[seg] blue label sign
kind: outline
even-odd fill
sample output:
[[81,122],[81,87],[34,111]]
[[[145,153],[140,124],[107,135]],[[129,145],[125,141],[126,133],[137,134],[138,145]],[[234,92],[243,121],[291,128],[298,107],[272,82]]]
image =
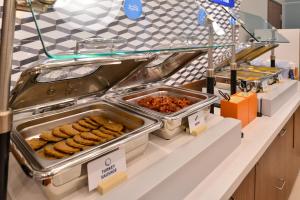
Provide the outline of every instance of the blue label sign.
[[235,1],[233,0],[210,0],[211,2],[219,4],[224,6],[229,7],[231,8],[235,6]]
[[136,20],[141,17],[142,13],[142,4],[141,0],[125,0],[124,5],[124,11],[127,17],[132,20]]
[[204,8],[200,8],[198,14],[198,24],[201,26],[205,26],[206,24],[207,14]]
[[231,26],[236,25],[236,20],[232,17],[230,17],[229,20],[230,25],[233,25]]

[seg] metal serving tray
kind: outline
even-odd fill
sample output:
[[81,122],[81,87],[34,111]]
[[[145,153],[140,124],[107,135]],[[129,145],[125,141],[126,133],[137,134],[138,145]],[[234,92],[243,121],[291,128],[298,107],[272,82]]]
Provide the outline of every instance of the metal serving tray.
[[[259,92],[263,90],[263,82],[266,81],[270,85],[276,83],[278,80],[278,76],[281,72],[281,70],[272,68],[268,69],[266,69],[270,67],[258,67],[258,68],[251,66],[245,66],[247,65],[240,67],[237,72],[237,79],[239,83],[245,82],[250,88],[256,90],[254,91]],[[217,82],[222,82],[229,83],[230,79],[230,69],[223,69],[223,70],[215,72],[215,74]]]
[[238,68],[245,71],[260,73],[274,76],[278,76],[282,71],[281,69],[273,67],[259,66],[243,65],[242,65]]
[[[237,73],[237,79],[241,81],[254,82],[260,82],[268,79],[273,77],[273,75],[269,74],[262,73],[249,71],[242,70],[238,70]],[[216,72],[216,78],[223,78],[230,79],[230,70],[222,70],[224,71]]]
[[[46,114],[25,119],[14,122],[12,137],[12,140],[21,154],[15,157],[24,159],[18,161],[21,162],[23,168],[26,167],[32,176],[41,180],[49,178],[61,172],[71,168],[85,163],[117,149],[122,145],[139,137],[139,136],[147,134],[160,128],[162,124],[157,119],[140,114],[138,115],[132,112],[125,110],[113,105],[101,101],[101,102],[86,105],[71,107],[52,114]],[[100,114],[117,122],[124,124],[124,125],[128,131],[122,136],[106,143],[92,147],[67,158],[54,160],[46,160],[39,157],[37,155],[26,142],[26,139],[30,139],[39,136],[40,131],[47,130],[60,125],[73,122],[81,118],[96,114]]]
[[[192,90],[187,89],[168,86],[157,86],[155,87],[146,89],[126,94],[117,96],[115,97],[119,103],[128,106],[137,110],[159,118],[163,121],[163,128],[155,132],[158,134],[158,135],[166,139],[170,139],[180,132],[183,131],[181,127],[185,122],[187,117],[211,105],[217,101],[218,97],[214,95],[206,94]],[[191,100],[193,104],[185,108],[184,108],[177,112],[171,113],[161,113],[138,105],[137,101],[143,98],[150,96],[160,96],[162,95],[166,95],[178,97],[185,97],[190,100]]]
[[[134,144],[135,139],[139,137],[145,136],[145,145],[148,141],[148,133],[160,128],[161,122],[155,119],[142,115],[140,116],[127,110],[121,109],[112,104],[101,101],[101,97],[113,86],[128,76],[140,67],[152,60],[152,55],[142,55],[105,57],[89,59],[83,59],[59,61],[48,59],[39,62],[23,72],[10,98],[10,105],[14,112],[14,118],[12,140],[14,144],[16,157],[22,165],[25,172],[29,175],[38,179],[42,180],[55,177],[61,177],[61,182],[66,183],[65,177],[60,176],[62,171],[70,171],[74,166],[78,167],[102,155],[130,142],[130,151],[142,144]],[[53,161],[41,159],[27,144],[25,140],[36,137],[42,131],[48,130],[62,124],[73,122],[81,118],[93,114],[99,114],[107,116],[113,120],[121,122],[130,130],[121,137],[107,143],[97,146],[91,148],[67,158]],[[71,174],[70,177],[76,177]],[[27,115],[24,119],[23,115]]]

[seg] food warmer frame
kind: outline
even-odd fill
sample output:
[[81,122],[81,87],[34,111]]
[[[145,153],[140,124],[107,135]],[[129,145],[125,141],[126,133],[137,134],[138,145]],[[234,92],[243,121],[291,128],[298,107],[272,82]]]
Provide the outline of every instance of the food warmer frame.
[[[10,100],[10,104],[14,111],[14,116],[12,136],[12,152],[26,174],[40,182],[43,189],[50,199],[59,199],[87,184],[86,167],[87,163],[119,148],[125,148],[127,162],[128,161],[143,153],[147,146],[149,133],[157,131],[164,133],[162,118],[156,115],[152,115],[131,105],[121,103],[116,96],[140,91],[141,87],[148,89],[152,88],[158,80],[163,80],[172,75],[196,59],[206,54],[207,49],[193,49],[195,50],[149,54],[140,54],[121,56],[116,56],[58,61],[49,59],[39,62],[23,72],[12,93]],[[116,139],[102,145],[96,146],[66,158],[50,161],[41,160],[24,140],[36,137],[40,131],[53,128],[62,124],[73,122],[83,117],[97,114],[98,113],[105,116],[128,127],[131,131]],[[217,97],[213,95],[211,96],[190,90],[165,86],[161,88],[174,91],[181,96],[188,95],[192,98],[201,99],[196,105],[182,111],[175,116],[169,116],[170,121],[164,122],[169,132],[177,131],[176,134],[183,129],[178,129],[182,124],[183,118],[204,108],[212,104]],[[80,70],[86,71],[84,75],[79,76],[71,72]],[[166,58],[157,65],[157,61],[160,57]],[[142,80],[143,82],[136,87],[136,80]],[[139,79],[142,74],[144,79]],[[166,135],[167,139],[172,138]],[[40,95],[30,95],[36,93]],[[177,129],[173,129],[175,124]]]
[[[107,102],[102,97],[110,88],[135,71],[138,67],[143,65],[152,59],[152,55],[133,55],[135,56],[117,57],[105,57],[94,59],[89,59],[62,61],[47,60],[36,64],[32,67],[22,73],[21,77],[13,91],[10,100],[10,104],[14,111],[14,116],[12,132],[11,136],[12,140],[11,150],[25,173],[36,180],[41,183],[42,188],[50,199],[57,199],[61,198],[83,186],[87,183],[87,163],[104,155],[120,148],[125,148],[126,160],[128,161],[143,153],[147,146],[148,142],[148,134],[160,128],[162,124],[159,119],[128,109],[123,106]],[[106,143],[91,147],[66,158],[48,161],[38,157],[36,153],[31,149],[25,140],[37,137],[42,130],[50,129],[63,124],[73,122],[84,117],[98,114],[123,124],[129,131],[117,138]],[[89,69],[88,73],[78,77],[72,75],[72,70]]]
[[[270,71],[265,69],[270,67],[256,66],[252,66],[248,63],[251,61],[267,52],[271,51],[279,46],[278,44],[262,43],[251,43],[253,44],[247,45],[240,51],[236,55],[238,67],[237,69],[237,73],[239,85],[241,89],[246,89],[250,90],[251,89],[257,92],[263,91],[263,87],[265,82],[267,86],[276,83],[279,79],[279,75],[281,74],[282,70],[278,68],[270,68]],[[230,83],[230,66],[229,68],[230,59],[225,59],[217,64],[215,70],[216,81],[224,83]]]
[[[180,52],[168,54],[160,54],[158,55],[144,67],[139,69],[136,73],[129,76],[118,84],[117,87],[112,89],[118,94],[107,98],[110,100],[138,111],[161,119],[164,127],[154,132],[159,136],[165,139],[171,139],[188,128],[188,117],[207,108],[208,108],[219,100],[217,96],[183,88],[165,85],[165,80],[184,67],[188,65],[200,56],[203,55],[200,51],[192,51],[190,52]],[[144,107],[137,105],[136,101],[142,98],[152,96],[163,96],[184,97],[190,100],[193,104],[176,112],[167,114],[160,113]],[[122,87],[122,91],[118,90]]]

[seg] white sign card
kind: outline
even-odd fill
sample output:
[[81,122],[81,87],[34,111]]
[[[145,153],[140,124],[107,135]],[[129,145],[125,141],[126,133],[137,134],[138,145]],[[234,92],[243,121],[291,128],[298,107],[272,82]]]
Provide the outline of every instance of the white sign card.
[[196,113],[195,114],[188,117],[189,129],[189,130],[191,134],[196,131],[197,133],[197,131],[200,127],[205,125],[205,111],[201,111]]
[[262,88],[265,89],[268,87],[268,80],[266,80],[262,82]]
[[99,158],[87,164],[88,179],[88,183],[89,191],[91,191],[97,188],[100,183],[116,174],[120,172],[126,172],[127,168],[126,167],[126,160],[125,151],[124,149],[120,149],[118,150],[113,152]]

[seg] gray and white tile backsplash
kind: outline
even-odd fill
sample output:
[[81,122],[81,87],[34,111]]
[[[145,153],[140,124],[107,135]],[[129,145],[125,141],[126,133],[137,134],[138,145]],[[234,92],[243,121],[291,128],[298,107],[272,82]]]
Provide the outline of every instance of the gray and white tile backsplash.
[[[203,44],[207,44],[208,34],[207,28],[199,27],[197,23],[198,6],[195,0],[143,0],[143,16],[140,20],[136,21],[129,20],[125,15],[122,8],[123,0],[58,0],[59,3],[47,13],[37,14],[38,21],[42,32],[46,47],[50,53],[56,53],[73,50],[76,43],[76,41],[92,37],[98,37],[109,38],[118,37],[126,39],[128,43],[126,49],[150,49],[162,44],[168,44],[175,38],[181,36],[185,37],[190,35],[197,36],[197,42]],[[33,18],[30,13],[17,11],[14,54],[12,72],[12,87],[14,86],[22,71],[28,68],[34,62],[45,57],[43,49],[38,37]],[[204,77],[207,65],[207,58],[204,56],[181,70],[166,81],[167,85],[176,85],[202,78]],[[198,0],[226,31],[226,36],[216,38],[216,43],[231,43],[231,33],[228,14],[223,11],[221,7],[206,0]],[[226,48],[217,48],[213,56],[217,57],[227,50]],[[239,10],[241,0],[237,0],[235,9]],[[3,0],[0,1],[2,6]]]

